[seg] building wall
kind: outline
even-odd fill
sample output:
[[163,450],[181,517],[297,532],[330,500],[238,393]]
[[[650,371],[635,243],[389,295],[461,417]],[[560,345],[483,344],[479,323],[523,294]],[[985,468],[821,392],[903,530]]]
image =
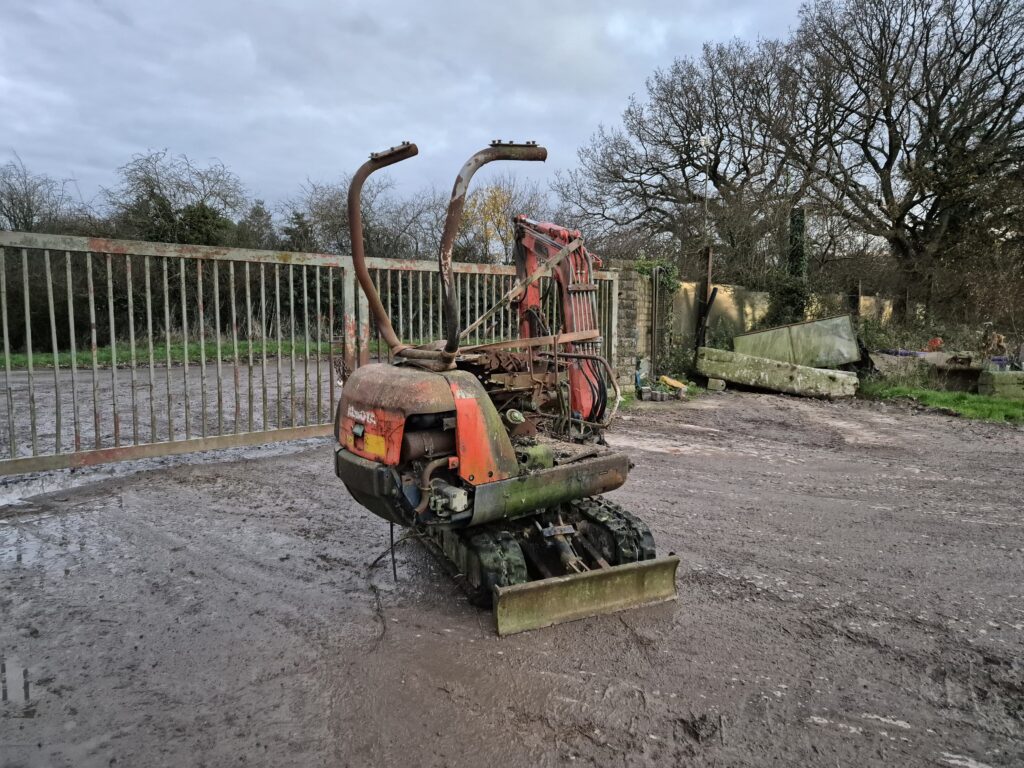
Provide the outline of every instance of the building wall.
[[[659,343],[664,351],[669,345],[692,345],[699,305],[700,283],[682,280],[673,296],[662,296],[659,322],[652,324],[652,298],[651,277],[635,272],[627,263],[620,266],[617,339],[618,347],[617,372],[621,382],[632,381],[637,358],[650,358],[652,325],[658,329]],[[768,293],[748,290],[741,286],[717,285],[718,292],[709,320],[706,337],[709,346],[731,346],[732,337],[754,329],[767,315],[770,298]],[[846,311],[845,297],[834,295],[811,295],[808,307],[808,318],[821,317]],[[859,303],[860,316],[885,323],[892,319],[893,301],[873,296],[862,296]]]

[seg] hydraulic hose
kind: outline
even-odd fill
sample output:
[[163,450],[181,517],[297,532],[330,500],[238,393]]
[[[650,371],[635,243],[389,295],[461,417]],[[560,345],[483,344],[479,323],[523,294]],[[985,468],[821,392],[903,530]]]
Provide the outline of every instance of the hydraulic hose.
[[415,512],[417,516],[422,515],[429,503],[432,492],[430,483],[431,477],[436,470],[440,468],[448,465],[450,457],[446,456],[432,460],[426,464],[422,472],[420,485],[421,497],[419,502],[415,508]]

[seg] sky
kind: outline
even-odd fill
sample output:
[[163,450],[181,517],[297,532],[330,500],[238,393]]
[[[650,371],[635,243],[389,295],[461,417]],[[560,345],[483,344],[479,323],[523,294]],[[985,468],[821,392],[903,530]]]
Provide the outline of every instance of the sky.
[[216,0],[0,0],[0,163],[16,152],[30,170],[74,181],[85,202],[116,181],[116,169],[137,153],[165,149],[200,162],[222,161],[240,177],[251,195],[274,203],[294,194],[305,180],[334,181],[355,170],[370,153],[407,140],[417,142],[421,155],[390,171],[400,189],[449,188],[464,159],[494,139],[536,140],[550,150],[545,167],[516,170],[545,184],[557,170],[574,166],[576,153],[600,125],[616,126],[631,94],[643,95],[645,78],[678,57],[696,54],[704,42],[779,37],[796,25],[797,0],[635,0],[631,2],[524,0],[518,3],[312,0],[227,2]]

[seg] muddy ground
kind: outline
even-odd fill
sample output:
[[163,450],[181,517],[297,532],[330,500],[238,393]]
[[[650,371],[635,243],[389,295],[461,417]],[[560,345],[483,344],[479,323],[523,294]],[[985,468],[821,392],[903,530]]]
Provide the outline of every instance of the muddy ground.
[[661,550],[682,555],[679,602],[497,639],[488,615],[469,607],[442,569],[413,541],[398,547],[398,584],[386,564],[369,566],[387,545],[387,526],[353,504],[331,473],[329,444],[257,460],[174,466],[34,498],[0,512],[0,637],[7,683],[0,711],[0,766],[400,766],[893,765],[1010,766],[1024,762],[1024,430],[862,402],[833,404],[762,395],[724,393],[686,404],[649,404],[625,415],[611,442],[631,452],[637,464],[629,483],[613,496],[651,522]]

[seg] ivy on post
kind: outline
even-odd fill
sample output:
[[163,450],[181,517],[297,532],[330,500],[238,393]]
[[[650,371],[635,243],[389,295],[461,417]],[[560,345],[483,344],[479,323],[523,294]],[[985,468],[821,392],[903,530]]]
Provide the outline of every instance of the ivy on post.
[[789,247],[785,262],[785,270],[777,276],[772,287],[769,310],[761,324],[764,328],[804,321],[808,299],[807,274],[807,261],[805,245],[805,214],[802,206],[794,206],[790,212]]

